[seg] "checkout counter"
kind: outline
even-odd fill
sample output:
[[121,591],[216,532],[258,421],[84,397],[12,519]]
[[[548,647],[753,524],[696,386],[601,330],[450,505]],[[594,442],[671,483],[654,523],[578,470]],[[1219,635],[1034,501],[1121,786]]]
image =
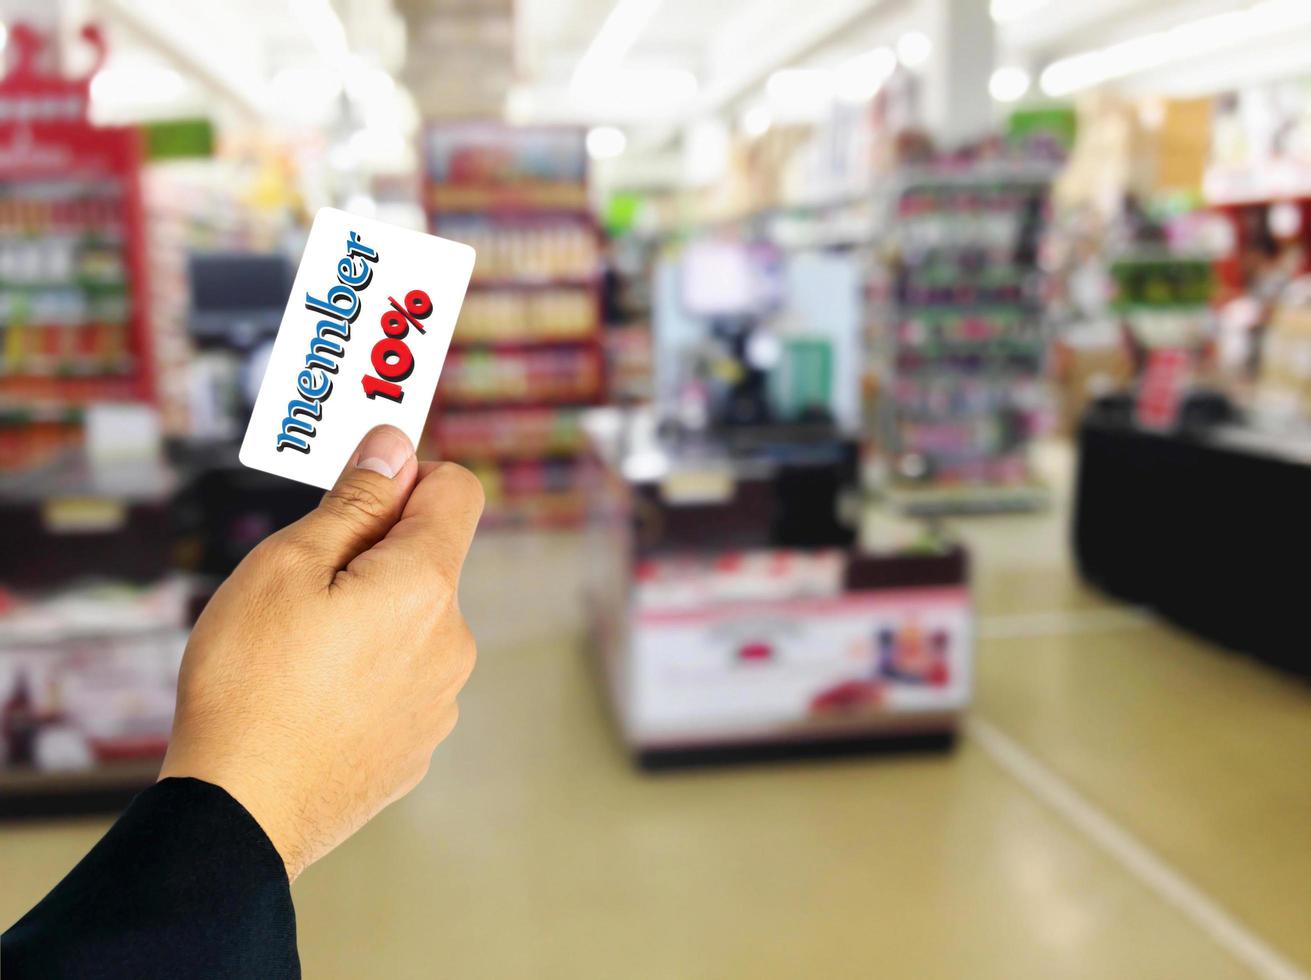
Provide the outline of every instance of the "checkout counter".
[[594,472],[589,487],[587,608],[592,650],[621,739],[635,761],[646,768],[748,758],[839,753],[889,748],[950,747],[970,695],[974,636],[966,554],[959,546],[933,542],[891,552],[862,547],[856,445],[824,427],[777,427],[695,438],[661,435],[650,411],[596,410],[587,420]]
[[1231,423],[1158,432],[1106,409],[1090,411],[1079,431],[1079,469],[1073,533],[1074,547],[1081,573],[1094,584],[1123,601],[1148,606],[1168,619],[1216,643],[1252,655],[1304,676],[1311,673],[1311,658],[1302,635],[1306,574],[1298,569],[1300,557],[1311,551],[1311,528],[1304,515],[1311,496],[1311,440],[1272,436]]

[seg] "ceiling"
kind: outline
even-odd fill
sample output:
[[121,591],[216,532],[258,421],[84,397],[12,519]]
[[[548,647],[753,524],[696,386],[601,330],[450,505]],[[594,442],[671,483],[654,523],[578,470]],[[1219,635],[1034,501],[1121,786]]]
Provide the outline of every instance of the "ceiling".
[[[503,25],[510,16],[504,0],[397,0],[410,28],[410,71],[427,71],[433,63],[448,59],[460,66],[461,81],[424,85],[417,98],[428,116],[458,112],[469,89],[477,88],[492,107],[499,91],[515,121],[612,123],[639,128],[692,119],[750,98],[776,68],[800,64],[831,64],[847,56],[895,41],[902,32],[922,27],[937,0],[806,0],[803,8],[794,0],[517,0],[509,39]],[[1063,0],[993,0],[1018,16],[998,19],[998,59],[1034,72],[1057,58],[1214,13],[1250,6],[1258,0],[1097,0],[1096,4]],[[621,60],[621,70],[636,74],[652,68],[690,72],[696,79],[696,97],[676,100],[667,88],[658,99],[642,99],[616,76],[603,84],[571,85],[576,68],[612,11],[623,5],[643,7],[648,16]],[[1204,88],[1210,64],[1144,73],[1136,82],[1164,88]],[[1224,63],[1261,74],[1261,45],[1232,53]],[[1277,64],[1281,73],[1298,70],[1286,58]],[[496,60],[511,51],[510,62]]]
[[[413,118],[508,117],[523,122],[613,123],[635,132],[681,126],[706,114],[738,109],[760,93],[770,73],[784,66],[833,64],[853,54],[891,43],[932,16],[929,7],[947,0],[806,0],[803,7],[794,0],[225,0],[220,4],[175,0],[63,0],[57,6],[66,30],[90,17],[109,24],[115,58],[129,65],[167,65],[183,76],[190,106],[228,115],[311,125],[316,121],[296,99],[270,100],[270,84],[283,70],[343,63],[393,74],[402,82]],[[998,59],[1036,72],[1057,58],[1219,12],[1249,7],[1257,0],[991,0],[1021,15],[998,24]],[[1120,85],[1159,90],[1201,90],[1276,74],[1301,73],[1311,22],[1304,28],[1227,51],[1224,58],[1200,58],[1138,72]],[[631,45],[620,45],[615,64],[605,73],[575,80],[579,63],[616,7],[636,8],[640,14]],[[53,17],[51,0],[5,0],[5,16]]]

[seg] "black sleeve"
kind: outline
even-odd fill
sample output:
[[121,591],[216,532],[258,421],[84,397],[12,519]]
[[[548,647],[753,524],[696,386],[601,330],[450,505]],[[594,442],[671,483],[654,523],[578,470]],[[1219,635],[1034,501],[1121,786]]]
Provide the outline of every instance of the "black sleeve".
[[277,851],[253,817],[223,789],[200,780],[170,778],[141,793],[84,859],[35,907],[3,934],[0,944],[0,972],[6,980],[34,978],[299,978],[300,972],[295,933],[295,917],[285,867]]

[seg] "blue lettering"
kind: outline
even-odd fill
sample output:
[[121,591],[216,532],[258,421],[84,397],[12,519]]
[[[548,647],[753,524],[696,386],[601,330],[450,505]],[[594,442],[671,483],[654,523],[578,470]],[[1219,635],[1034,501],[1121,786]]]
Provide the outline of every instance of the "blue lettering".
[[[361,302],[354,290],[344,285],[337,285],[328,290],[326,302],[306,293],[305,306],[309,309],[351,324],[358,315]],[[337,302],[343,298],[347,301],[344,307]]]
[[304,398],[320,402],[324,400],[330,395],[332,388],[332,378],[326,374],[317,377],[312,369],[308,368],[299,372],[297,376],[297,389]]
[[301,397],[290,401],[276,440],[276,451],[287,449],[307,454],[311,451],[310,439],[316,436],[316,423],[321,421],[324,401],[332,394],[334,376],[341,366],[336,359],[344,357],[351,334],[351,325],[361,312],[361,301],[358,293],[371,283],[373,272],[370,262],[377,263],[379,256],[375,249],[364,244],[356,231],[349,231],[345,257],[337,262],[336,271],[339,284],[331,287],[322,299],[305,293],[305,308],[323,316],[316,325],[304,360],[305,368],[297,373],[296,390]]
[[378,254],[375,249],[363,244],[357,232],[352,230],[349,234],[346,248],[348,256],[361,255],[375,262],[378,260]]
[[[373,269],[365,260],[348,256],[339,261],[337,267],[337,276],[341,283],[359,290],[366,288],[371,280]],[[359,268],[355,269],[357,261]]]
[[321,418],[322,406],[317,402],[312,402],[296,399],[288,403],[288,415],[282,420],[281,430],[277,438],[276,450],[280,452],[287,447],[303,453],[308,453],[310,449],[308,442],[293,433],[299,433],[308,437],[314,437],[317,432],[314,425],[297,416],[303,416],[317,421]]

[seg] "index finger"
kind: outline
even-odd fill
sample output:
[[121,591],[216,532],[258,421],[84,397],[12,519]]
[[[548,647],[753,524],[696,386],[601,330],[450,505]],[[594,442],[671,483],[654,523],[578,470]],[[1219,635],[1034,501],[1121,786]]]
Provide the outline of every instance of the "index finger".
[[403,553],[409,561],[429,567],[451,585],[458,584],[460,572],[482,513],[485,499],[481,483],[468,469],[451,462],[420,462],[418,472],[418,479],[399,520],[373,550],[378,558]]

